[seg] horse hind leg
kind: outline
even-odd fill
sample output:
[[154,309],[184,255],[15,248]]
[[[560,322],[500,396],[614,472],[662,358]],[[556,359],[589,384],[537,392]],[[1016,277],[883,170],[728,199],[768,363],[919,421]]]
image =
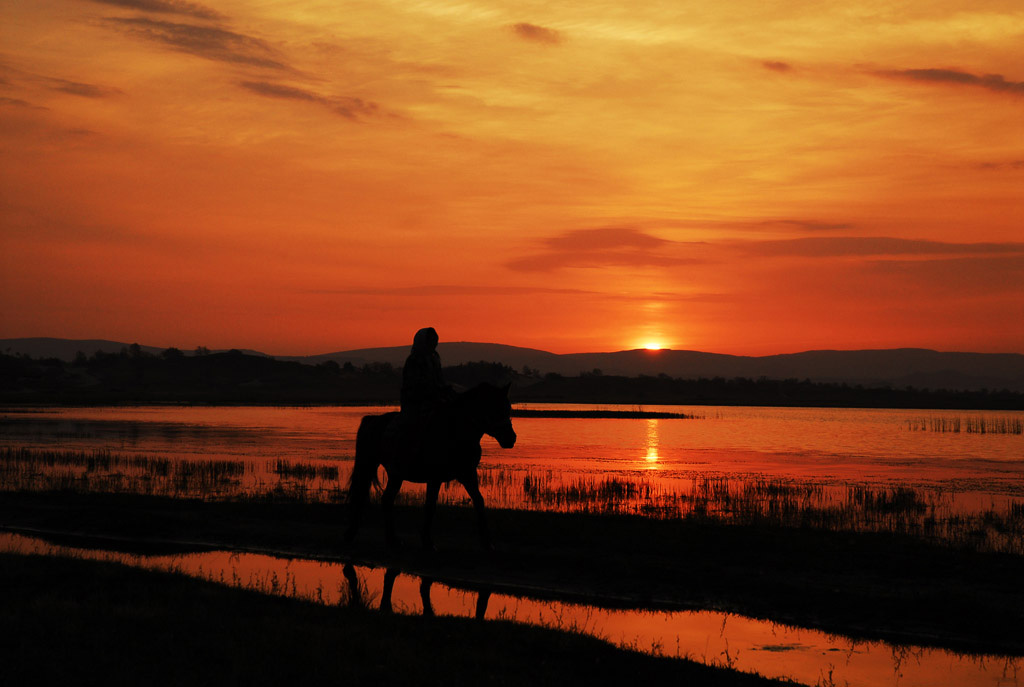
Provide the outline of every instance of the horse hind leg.
[[385,526],[386,542],[389,547],[397,547],[400,543],[395,530],[393,505],[403,481],[401,478],[395,478],[389,473],[386,487],[381,498],[382,507],[385,520]]

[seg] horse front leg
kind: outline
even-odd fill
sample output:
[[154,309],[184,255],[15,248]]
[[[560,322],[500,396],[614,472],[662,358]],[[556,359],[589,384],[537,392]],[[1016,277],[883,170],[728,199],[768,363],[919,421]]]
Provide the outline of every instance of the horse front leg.
[[439,481],[427,482],[422,540],[423,548],[428,551],[433,551],[434,547],[432,539],[432,523],[441,484]]
[[394,502],[403,481],[401,478],[394,478],[389,474],[388,476],[387,485],[381,498],[382,502],[382,508],[385,519],[385,529],[387,546],[396,547],[400,544],[395,529],[393,508]]
[[492,550],[492,545],[489,531],[486,519],[484,501],[479,488],[477,475],[475,471],[471,475],[459,480],[463,485],[471,499],[478,517],[480,531],[481,545],[484,550]]

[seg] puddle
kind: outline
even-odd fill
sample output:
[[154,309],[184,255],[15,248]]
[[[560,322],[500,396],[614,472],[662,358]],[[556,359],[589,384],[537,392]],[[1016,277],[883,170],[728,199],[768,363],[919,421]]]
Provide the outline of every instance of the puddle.
[[56,545],[40,539],[11,533],[0,533],[0,551],[109,561],[146,569],[172,572],[237,587],[330,605],[360,605],[395,613],[456,616],[506,620],[558,629],[579,631],[618,645],[657,655],[681,657],[773,677],[787,677],[805,684],[912,687],[1015,687],[1024,662],[1020,657],[958,654],[946,651],[878,642],[864,642],[816,631],[713,611],[661,611],[602,608],[575,603],[540,600],[495,593],[467,591],[389,569],[354,566],[341,563],[222,551],[165,555],[142,555]]

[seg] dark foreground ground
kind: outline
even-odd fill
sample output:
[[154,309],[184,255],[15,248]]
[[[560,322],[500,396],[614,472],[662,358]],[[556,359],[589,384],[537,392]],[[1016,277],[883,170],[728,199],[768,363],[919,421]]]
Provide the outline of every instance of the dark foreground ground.
[[[868,639],[875,639],[985,653],[1024,654],[1024,557],[966,552],[890,535],[842,534],[770,527],[725,526],[707,522],[659,521],[633,517],[498,511],[490,512],[496,550],[487,554],[476,547],[476,521],[471,509],[439,507],[435,523],[436,553],[423,553],[415,544],[421,515],[418,508],[398,508],[399,528],[408,546],[396,551],[384,548],[378,509],[370,508],[363,531],[351,547],[340,542],[344,513],[339,505],[255,502],[209,503],[137,496],[28,493],[6,493],[0,499],[0,527],[78,533],[68,544],[134,549],[141,541],[190,542],[184,549],[209,547],[274,551],[306,557],[340,558],[356,563],[391,566],[456,586],[586,601],[595,604],[674,608],[711,608]],[[23,578],[4,581],[3,593],[20,598],[19,583],[39,593],[49,588]],[[38,563],[62,581],[72,576],[58,564]],[[136,573],[103,571],[85,564],[99,580]],[[424,621],[375,618],[368,623]],[[303,610],[312,617],[338,609]],[[197,583],[181,581],[173,587],[180,590]],[[224,590],[225,603],[238,603]],[[120,539],[83,539],[81,535]],[[467,635],[483,631],[478,624]]]
[[390,615],[358,608],[321,606],[311,603],[273,597],[174,575],[139,570],[108,563],[0,554],[0,638],[5,656],[0,672],[6,685],[324,685],[483,685],[660,684],[759,687],[783,683],[681,660],[661,659],[619,649],[594,638],[503,622]]

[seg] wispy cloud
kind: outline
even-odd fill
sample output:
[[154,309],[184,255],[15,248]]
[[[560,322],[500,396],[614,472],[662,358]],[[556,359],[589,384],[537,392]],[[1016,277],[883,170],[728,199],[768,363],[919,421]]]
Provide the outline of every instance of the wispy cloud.
[[121,8],[139,10],[139,11],[190,16],[196,18],[214,20],[223,18],[222,14],[205,6],[183,0],[92,0],[92,2],[114,6]]
[[624,248],[645,249],[658,247],[671,243],[667,240],[647,234],[637,229],[629,227],[604,227],[571,231],[561,235],[544,239],[544,243],[551,248],[557,250],[575,250],[588,251]]
[[780,61],[773,61],[768,60],[762,61],[761,65],[766,69],[778,72],[787,72],[793,69],[792,65],[788,63]]
[[817,232],[843,230],[851,229],[854,225],[847,223],[838,223],[796,219],[777,219],[773,220],[766,220],[760,224],[770,226],[778,226],[812,232]]
[[946,85],[974,87],[996,92],[1008,93],[1013,95],[1024,96],[1024,82],[1009,81],[1002,74],[995,74],[977,75],[953,69],[944,69],[929,68],[925,69],[881,70],[874,72],[878,75],[888,78]]
[[665,267],[701,263],[701,259],[678,255],[669,249],[691,244],[682,244],[650,235],[632,227],[606,227],[572,231],[542,240],[547,251],[538,254],[526,256],[506,262],[506,266],[517,271],[534,272],[551,271],[568,267],[586,268],[620,266],[643,267]]
[[895,256],[916,255],[920,256],[941,255],[1024,254],[1024,243],[955,243],[887,237],[808,237],[787,240],[759,241],[742,244],[742,250],[764,256],[833,257],[850,256]]
[[211,60],[284,70],[291,69],[268,43],[258,38],[215,27],[198,26],[137,17],[133,18],[106,18],[110,24],[134,36],[168,46],[176,50]]
[[539,287],[489,286],[438,285],[426,285],[422,286],[381,288],[358,287],[334,289],[317,289],[305,293],[381,296],[412,296],[419,295],[433,297],[462,296],[521,296],[551,294],[560,295],[597,295],[599,292],[577,289],[549,288]]
[[31,103],[21,99],[6,97],[0,97],[0,106],[42,110],[49,109],[42,106],[35,105]]
[[122,94],[122,90],[112,87],[75,81],[56,77],[48,76],[22,69],[0,59],[0,71],[5,73],[4,77],[0,77],[0,85],[7,85],[17,87],[44,88],[48,90],[61,92],[84,97],[99,98]]
[[433,299],[477,297],[484,298],[548,296],[578,297],[584,299],[599,298],[602,302],[613,301],[649,303],[653,301],[687,303],[717,303],[734,301],[735,295],[709,292],[683,293],[664,291],[603,291],[583,289],[523,286],[431,285],[406,287],[351,287],[302,290],[298,293],[317,295],[363,296],[387,298],[420,296]]
[[121,89],[93,84],[77,82],[64,79],[46,77],[45,81],[50,89],[62,92],[83,97],[94,98],[102,98],[117,95],[122,93]]
[[924,260],[872,260],[864,266],[865,274],[871,277],[893,278],[911,284],[923,286],[933,293],[947,294],[952,297],[966,297],[1002,295],[1015,296],[1019,309],[1019,296],[1024,294],[1024,255],[1007,255],[1003,256],[947,258]]
[[564,40],[561,32],[541,26],[529,23],[516,23],[510,27],[519,37],[530,41],[552,45],[561,43]]
[[244,88],[260,95],[273,98],[295,100],[313,103],[327,107],[335,113],[349,119],[355,119],[359,116],[371,116],[380,114],[381,110],[378,104],[374,102],[352,97],[334,96],[326,96],[310,91],[282,84],[262,81],[244,81],[239,84]]

